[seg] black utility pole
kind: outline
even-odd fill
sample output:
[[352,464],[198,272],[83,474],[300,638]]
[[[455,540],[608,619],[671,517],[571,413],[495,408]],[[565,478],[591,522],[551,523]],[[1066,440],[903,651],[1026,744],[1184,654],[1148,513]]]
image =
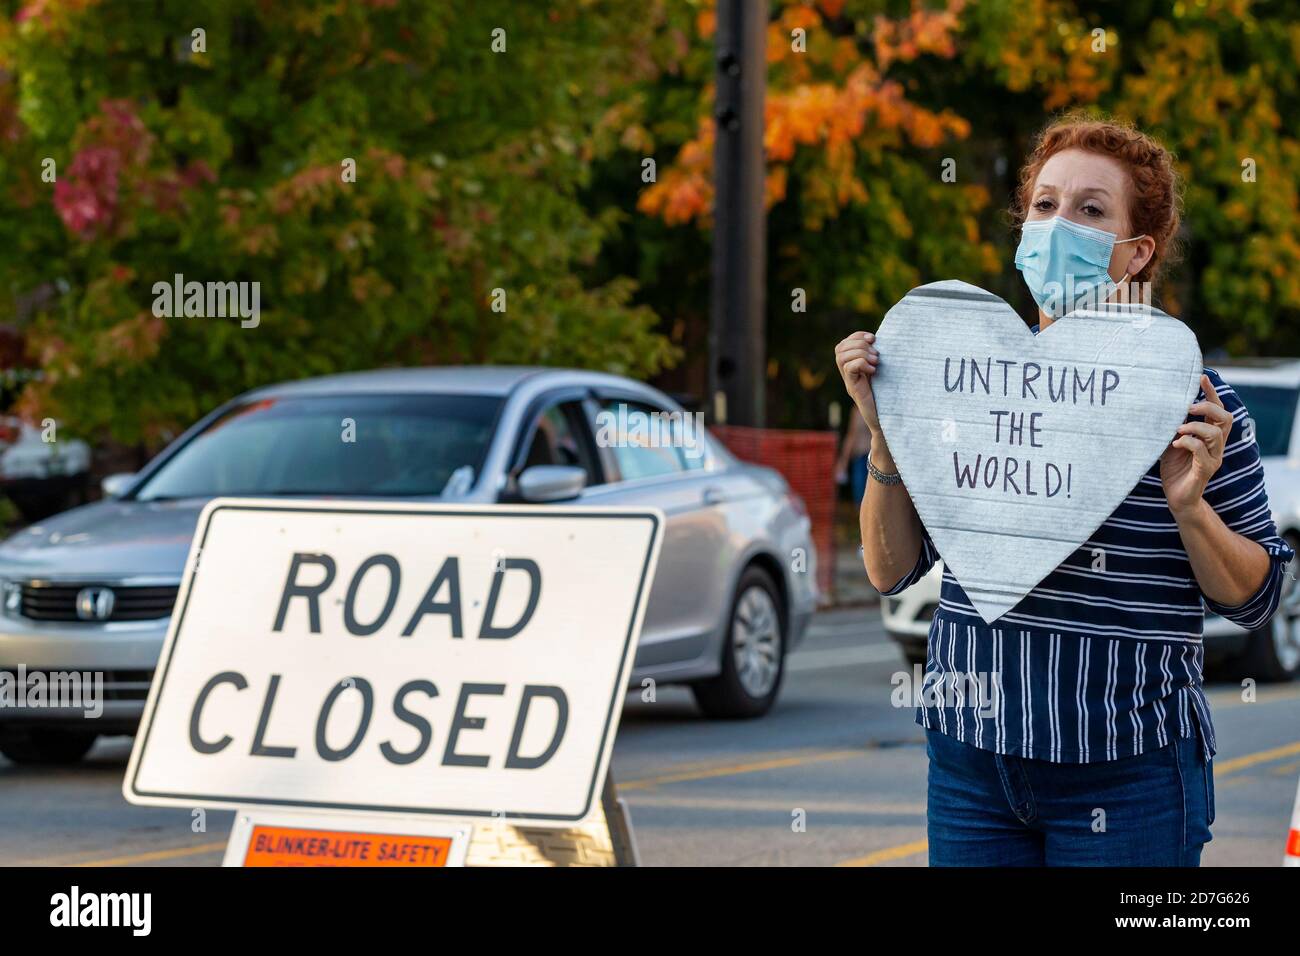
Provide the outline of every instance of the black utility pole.
[[768,0],[717,0],[715,137],[715,194],[708,388],[712,415],[721,423],[761,427],[765,421],[765,320],[764,95],[766,80],[765,41],[768,18]]

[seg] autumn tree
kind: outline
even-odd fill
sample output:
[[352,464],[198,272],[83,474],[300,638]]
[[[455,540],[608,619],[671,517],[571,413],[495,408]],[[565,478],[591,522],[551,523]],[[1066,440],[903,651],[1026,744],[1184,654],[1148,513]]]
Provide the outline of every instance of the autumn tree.
[[1045,0],[1023,3],[1000,0],[973,5],[963,16],[963,54],[954,107],[969,116],[981,105],[998,100],[1005,108],[994,113],[983,109],[984,135],[995,141],[1015,166],[1035,131],[1051,113],[1069,109],[1094,110],[1134,122],[1173,150],[1185,185],[1181,259],[1163,290],[1160,303],[1194,327],[1206,353],[1224,349],[1236,355],[1300,354],[1300,140],[1288,119],[1300,111],[1300,81],[1295,68],[1300,32],[1292,4],[1252,0],[1146,0],[1117,5]]
[[[21,324],[43,376],[20,400],[28,414],[61,417],[71,431],[153,444],[246,387],[280,379],[393,364],[532,363],[582,365],[638,375],[652,374],[675,356],[649,308],[632,302],[634,284],[623,276],[592,283],[586,276],[612,221],[578,199],[596,155],[594,129],[641,42],[619,3],[591,0],[526,5],[502,0],[347,0],[155,0],[8,0],[0,25],[0,319]],[[178,274],[189,280],[259,282],[262,317],[255,329],[231,319],[157,316],[152,287]]]
[[[818,425],[839,390],[828,372],[829,345],[855,326],[874,328],[889,306],[917,283],[957,277],[991,288],[1029,316],[1033,307],[1012,263],[1016,235],[1007,213],[1018,169],[1034,135],[1053,115],[1078,108],[1136,121],[1175,150],[1187,187],[1182,264],[1171,273],[1160,302],[1195,328],[1206,351],[1274,354],[1300,351],[1300,230],[1298,141],[1285,119],[1298,114],[1295,50],[1300,49],[1300,26],[1281,4],[1255,0],[1141,0],[1117,6],[1059,0],[772,0],[768,40],[767,129],[769,407],[774,423]],[[645,301],[678,320],[671,331],[697,353],[707,318],[707,253],[712,197],[712,0],[661,0],[651,5],[657,39],[646,46],[647,67],[607,118],[626,152],[658,157],[657,178],[643,187],[623,241],[606,246],[606,260],[642,281]]]
[[[955,41],[963,0],[935,9],[916,6],[902,16],[888,16],[884,5],[825,0],[809,3],[775,0],[767,35],[768,87],[765,101],[768,227],[769,410],[774,423],[807,423],[825,403],[813,397],[827,382],[827,345],[865,316],[878,316],[909,289],[937,273],[980,282],[999,267],[993,246],[982,238],[979,215],[989,204],[988,189],[962,171],[959,147],[971,134],[970,122],[938,102],[923,103],[912,87],[934,80],[957,53]],[[714,13],[712,3],[662,2],[654,5],[663,42],[648,49],[659,70],[608,116],[625,147],[659,157],[658,177],[640,193],[636,210],[652,224],[632,228],[635,252],[619,262],[646,284],[649,299],[662,314],[681,316],[687,302],[698,310],[673,330],[690,344],[698,346],[708,301],[707,280],[692,232],[707,234],[711,224],[713,139],[712,92]],[[673,287],[684,272],[692,294],[661,299],[649,261]]]

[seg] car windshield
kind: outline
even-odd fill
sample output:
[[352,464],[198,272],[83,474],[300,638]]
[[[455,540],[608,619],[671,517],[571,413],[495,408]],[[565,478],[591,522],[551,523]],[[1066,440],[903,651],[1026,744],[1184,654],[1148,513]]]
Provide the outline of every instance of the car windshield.
[[159,468],[133,496],[139,501],[224,495],[427,496],[468,492],[477,477],[487,451],[501,399],[492,396],[427,394],[347,395],[268,398],[243,403],[224,412]]
[[1286,456],[1288,452],[1297,402],[1300,398],[1300,389],[1282,386],[1254,384],[1238,384],[1230,383],[1246,407],[1250,417],[1255,422],[1256,438],[1261,456]]

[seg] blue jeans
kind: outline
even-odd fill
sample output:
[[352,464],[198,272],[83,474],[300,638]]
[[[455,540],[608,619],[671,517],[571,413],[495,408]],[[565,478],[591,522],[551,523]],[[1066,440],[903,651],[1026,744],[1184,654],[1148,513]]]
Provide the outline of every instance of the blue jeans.
[[1202,847],[1211,839],[1210,826],[1214,818],[1213,767],[1204,758],[1196,735],[1137,756],[1088,764],[1065,764],[996,754],[927,729],[929,865],[935,866],[1199,866]]

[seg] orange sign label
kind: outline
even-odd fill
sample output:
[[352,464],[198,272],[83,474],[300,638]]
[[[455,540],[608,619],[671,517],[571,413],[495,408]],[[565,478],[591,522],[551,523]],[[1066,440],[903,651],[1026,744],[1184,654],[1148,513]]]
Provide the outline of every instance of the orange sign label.
[[245,867],[333,866],[338,867],[445,867],[453,840],[449,837],[338,831],[255,825],[252,830],[244,860]]

